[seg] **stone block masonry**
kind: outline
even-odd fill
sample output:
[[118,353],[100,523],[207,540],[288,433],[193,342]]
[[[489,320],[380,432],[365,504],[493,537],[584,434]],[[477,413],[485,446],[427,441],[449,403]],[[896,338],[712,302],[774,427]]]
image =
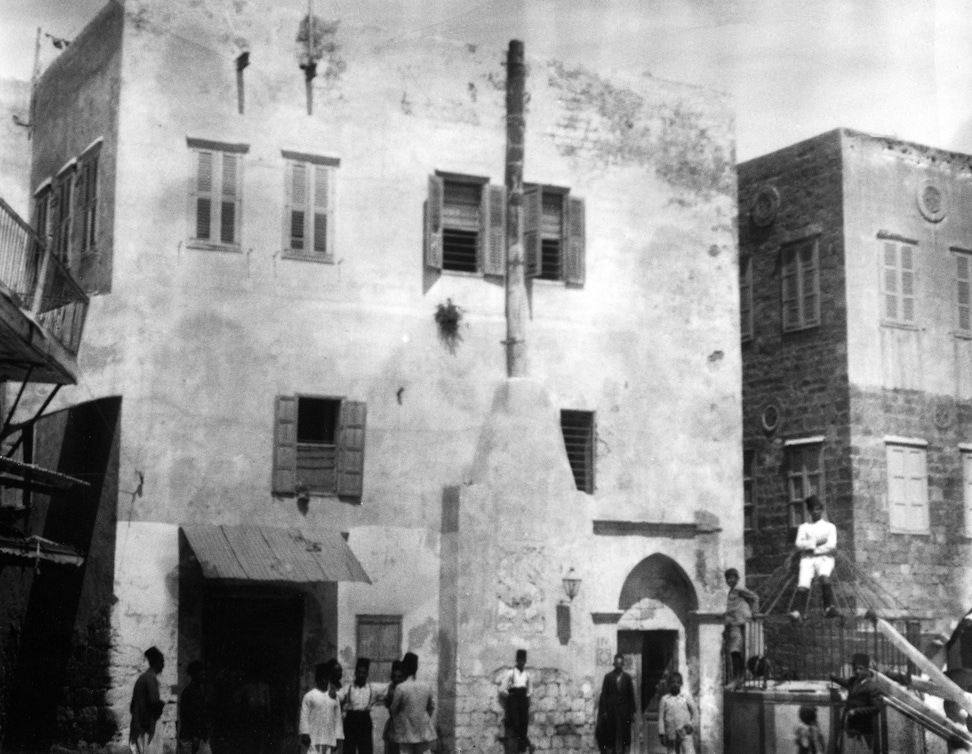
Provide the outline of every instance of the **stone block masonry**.
[[[588,678],[576,679],[556,668],[531,669],[533,685],[529,733],[531,742],[537,751],[571,754],[595,750],[594,733],[595,712],[594,683]],[[455,737],[457,753],[495,751],[498,744],[504,743],[508,734],[504,724],[505,712],[499,698],[499,683],[508,669],[496,670],[491,676],[469,677],[457,682],[457,708]]]

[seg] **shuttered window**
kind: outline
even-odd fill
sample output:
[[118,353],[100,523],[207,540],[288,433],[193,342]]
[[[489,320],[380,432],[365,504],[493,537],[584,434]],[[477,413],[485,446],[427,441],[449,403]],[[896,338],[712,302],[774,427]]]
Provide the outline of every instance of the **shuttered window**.
[[329,398],[306,396],[277,396],[274,444],[273,491],[277,494],[294,495],[299,488],[313,494],[332,494],[344,497],[360,499],[362,488],[366,404],[341,398]]
[[71,239],[73,215],[73,194],[75,179],[75,168],[73,167],[61,173],[56,179],[52,189],[50,209],[50,218],[52,238],[52,249],[56,258],[63,263],[68,263],[71,252]]
[[740,293],[740,325],[741,337],[743,341],[750,340],[754,333],[753,310],[753,259],[750,254],[740,259],[739,279]]
[[593,412],[573,410],[561,410],[561,425],[567,456],[578,490],[590,493],[594,493],[595,449],[595,425]]
[[915,299],[916,295],[916,258],[915,249],[912,245],[889,242],[883,243],[882,266],[883,320],[890,323],[912,325],[916,323]]
[[79,166],[75,192],[76,241],[79,253],[91,251],[96,247],[98,192],[99,152],[95,150],[83,155]]
[[825,505],[823,482],[822,442],[816,442],[786,445],[786,457],[789,504],[789,523],[791,527],[797,527],[806,521],[805,499],[815,493]]
[[243,156],[249,148],[244,145],[231,145],[195,139],[188,139],[194,161],[194,170],[190,186],[190,238],[196,245],[224,247],[236,247],[240,245],[241,225]]
[[479,272],[479,253],[481,218],[480,211],[482,200],[482,185],[446,180],[444,186],[442,217],[443,238],[442,249],[442,269],[461,272]]
[[437,270],[500,276],[505,275],[506,221],[506,190],[504,186],[490,184],[484,179],[466,176],[436,174],[428,177],[428,195],[425,207],[425,266]]
[[744,531],[751,531],[756,529],[756,520],[754,490],[754,470],[755,452],[752,450],[744,450],[743,455],[743,515]]
[[356,658],[366,658],[370,660],[369,681],[386,683],[391,680],[391,663],[401,657],[402,617],[397,615],[357,615],[357,649]]
[[582,286],[585,278],[585,200],[570,195],[566,189],[529,184],[524,187],[523,210],[525,271],[528,276],[540,279],[563,281],[570,285]]
[[963,445],[960,454],[962,470],[962,492],[964,512],[964,525],[966,537],[972,537],[972,445]]
[[784,331],[794,331],[819,325],[820,319],[819,261],[817,238],[804,240],[784,246],[781,251],[782,319]]
[[339,163],[338,159],[284,152],[284,156],[289,158],[286,163],[286,172],[284,234],[284,248],[288,256],[332,261],[334,256],[334,203],[336,169]]
[[963,334],[972,335],[972,298],[970,298],[970,286],[972,286],[972,254],[964,253],[955,253],[957,325],[957,330]]
[[50,223],[50,206],[52,201],[50,183],[48,182],[39,190],[34,194],[33,215],[33,227],[35,231],[42,239],[46,243],[51,232]]
[[927,456],[926,448],[888,442],[886,446],[887,452],[887,493],[889,508],[890,527],[893,532],[928,532],[929,528],[928,505]]

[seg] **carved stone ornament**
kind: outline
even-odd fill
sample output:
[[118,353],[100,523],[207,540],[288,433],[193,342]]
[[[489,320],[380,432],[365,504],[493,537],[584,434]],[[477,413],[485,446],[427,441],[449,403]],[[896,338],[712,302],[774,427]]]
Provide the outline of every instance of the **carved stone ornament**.
[[942,430],[948,429],[953,423],[955,419],[955,407],[953,403],[948,401],[942,401],[933,406],[933,422],[937,429]]
[[758,188],[752,202],[750,213],[753,224],[759,227],[767,227],[775,221],[780,205],[780,195],[776,188],[767,184]]
[[772,433],[778,428],[780,420],[780,410],[776,403],[769,403],[764,408],[761,415],[761,423],[765,432]]
[[940,186],[930,181],[924,181],[919,185],[917,193],[917,201],[919,209],[923,217],[930,222],[936,223],[941,221],[946,216],[946,198],[944,192]]

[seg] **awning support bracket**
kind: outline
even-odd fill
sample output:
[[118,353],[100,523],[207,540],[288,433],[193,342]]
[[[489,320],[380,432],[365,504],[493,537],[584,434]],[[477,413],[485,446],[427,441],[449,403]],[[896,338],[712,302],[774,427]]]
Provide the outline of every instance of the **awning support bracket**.
[[23,384],[12,409],[5,421],[2,429],[0,429],[0,440],[4,439],[15,432],[20,431],[21,435],[6,454],[8,458],[12,457],[23,441],[23,430],[28,427],[32,426],[42,417],[43,413],[59,391],[62,385],[58,384],[53,389],[36,412],[33,417],[26,421],[11,425],[10,421],[23,392]]

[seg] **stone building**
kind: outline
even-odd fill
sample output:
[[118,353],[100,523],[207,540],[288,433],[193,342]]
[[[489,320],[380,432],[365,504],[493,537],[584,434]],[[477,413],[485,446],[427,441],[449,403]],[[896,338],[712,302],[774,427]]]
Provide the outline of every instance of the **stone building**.
[[[165,652],[163,741],[171,745],[186,663],[202,656],[224,700],[246,682],[266,683],[273,703],[270,726],[275,745],[294,735],[298,700],[312,681],[314,663],[336,655],[347,668],[367,654],[377,681],[405,650],[420,655],[419,675],[436,686],[438,727],[449,750],[497,750],[503,729],[496,682],[523,646],[536,677],[532,739],[540,751],[590,750],[597,693],[617,648],[626,655],[643,707],[651,713],[655,684],[666,669],[680,668],[700,700],[705,751],[720,751],[722,570],[742,560],[740,393],[732,120],[726,104],[712,93],[651,78],[611,76],[537,59],[528,60],[525,166],[528,262],[527,378],[507,378],[505,346],[505,52],[306,15],[294,5],[171,1],[109,3],[43,76],[38,89],[32,173],[36,223],[46,223],[63,258],[93,296],[78,388],[62,390],[53,409],[113,402],[117,448],[100,513],[112,531],[91,546],[112,559],[108,567],[88,572],[80,607],[57,618],[74,626],[71,672],[44,711],[54,740],[108,741],[89,721],[114,719],[119,742],[126,735],[131,688],[150,644]],[[637,743],[647,752],[658,736],[639,721]],[[569,599],[563,581],[572,571],[580,589]]]
[[972,325],[969,290],[972,267],[972,219],[965,210],[972,199],[972,157],[841,128],[739,165],[741,327],[743,343],[745,538],[749,577],[769,575],[780,566],[792,546],[796,526],[803,520],[802,499],[811,492],[819,493],[838,528],[839,550],[933,632],[946,632],[969,609],[972,520]]

